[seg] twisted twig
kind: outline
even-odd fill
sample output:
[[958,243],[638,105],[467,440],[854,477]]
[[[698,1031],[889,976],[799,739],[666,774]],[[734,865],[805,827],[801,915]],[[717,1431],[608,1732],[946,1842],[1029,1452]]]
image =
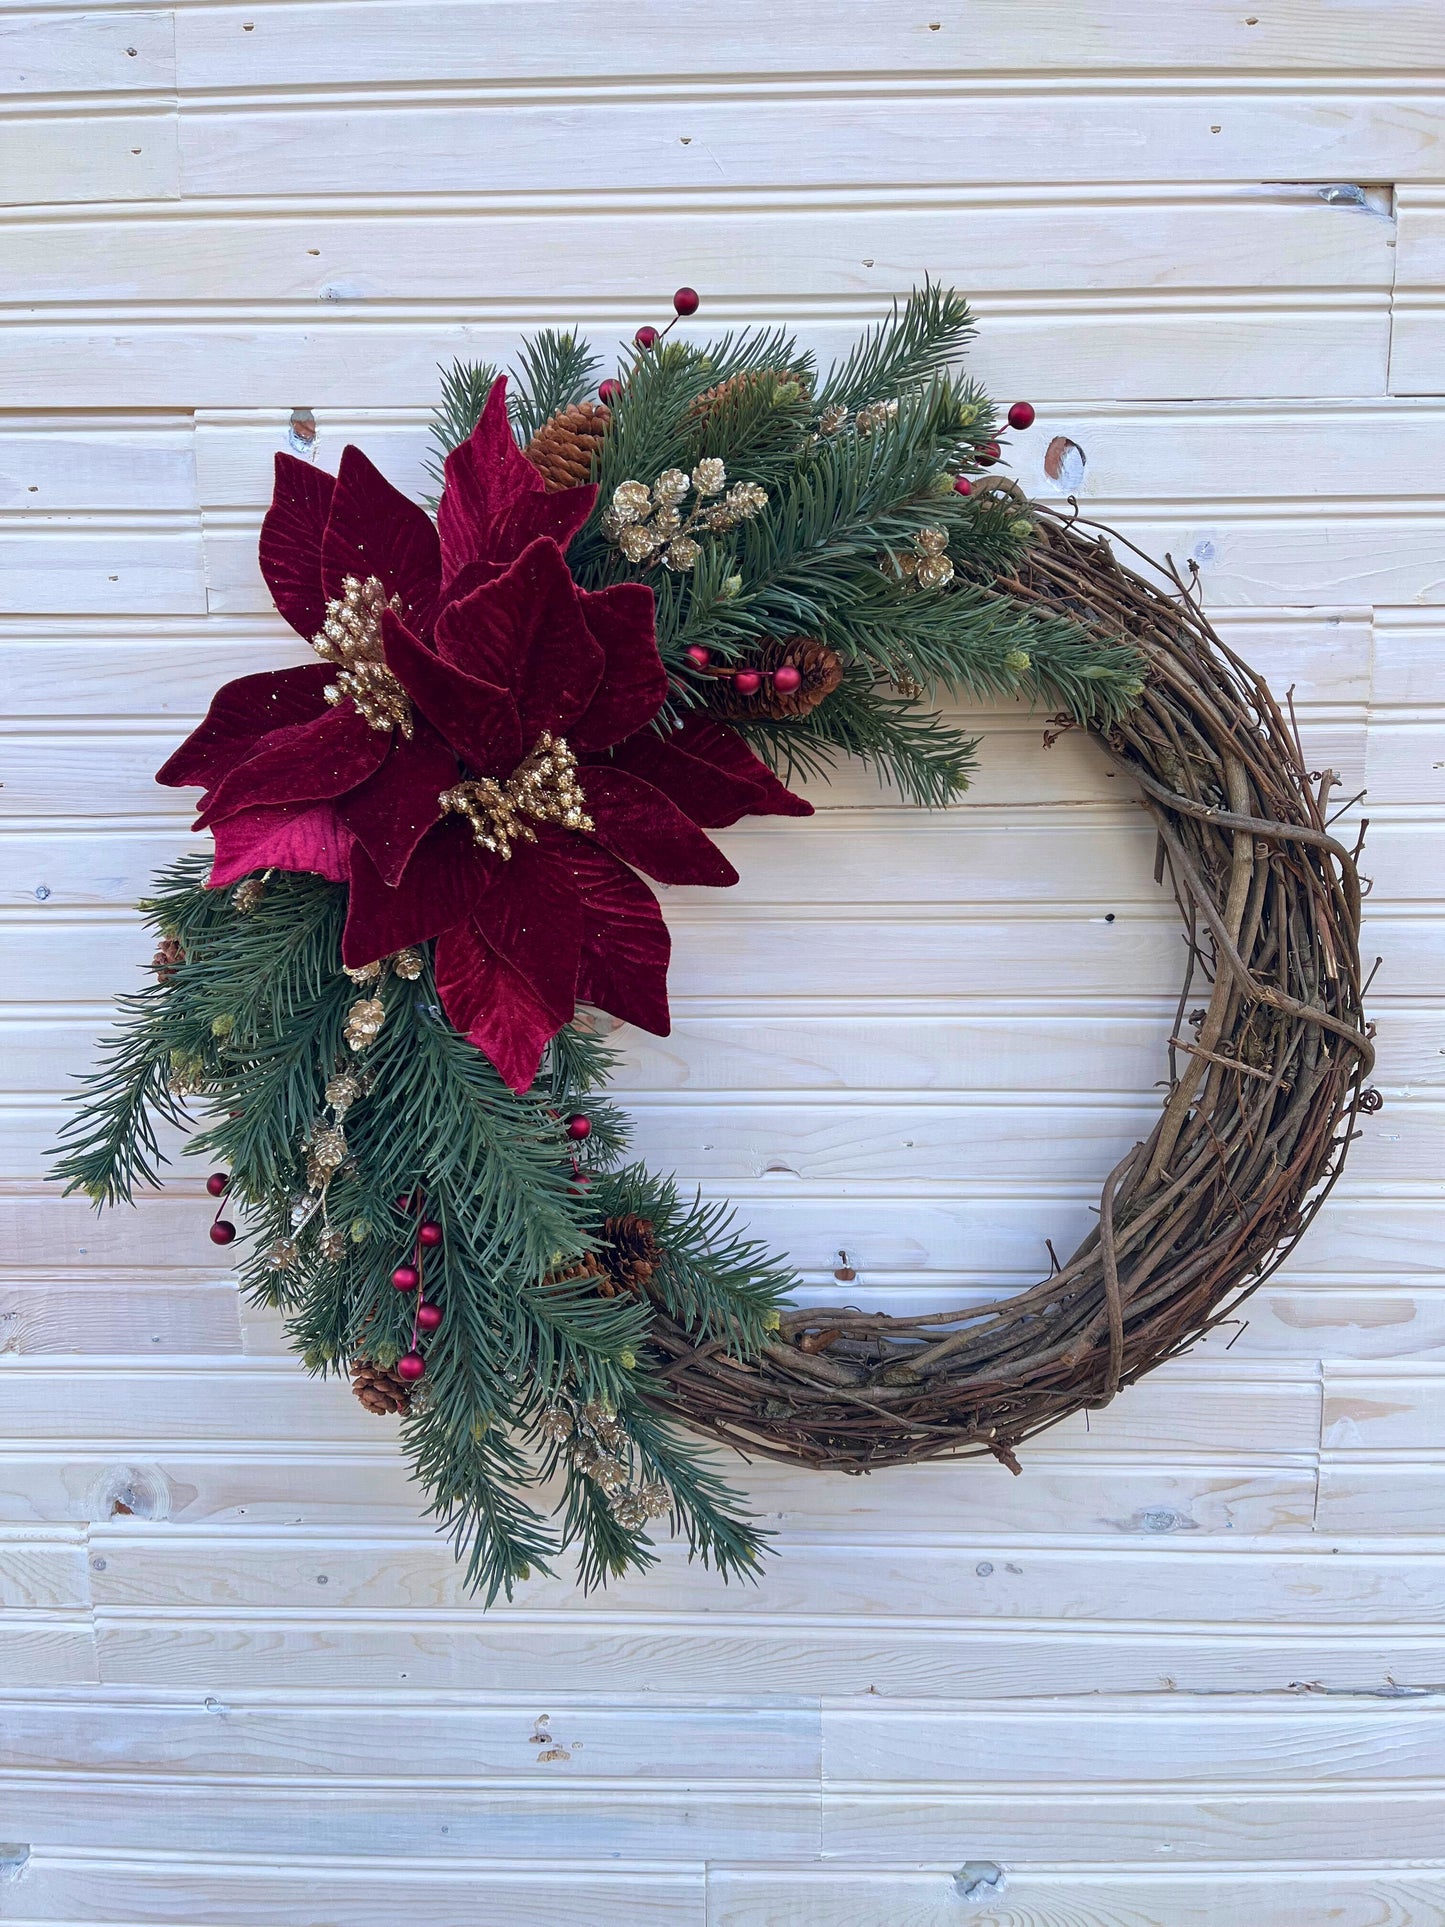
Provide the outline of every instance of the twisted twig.
[[[1026,568],[1003,588],[1039,612],[1068,614],[1110,642],[1130,640],[1147,663],[1147,687],[1133,712],[1097,737],[1107,757],[1138,782],[1187,931],[1190,958],[1169,1045],[1184,1054],[1150,1138],[1130,1151],[1104,1182],[1098,1225],[1054,1275],[1015,1296],[949,1313],[905,1318],[841,1307],[788,1312],[775,1342],[745,1368],[656,1310],[654,1337],[676,1405],[692,1424],[747,1452],[844,1471],[947,1454],[990,1454],[1017,1470],[1014,1446],[1077,1410],[1101,1403],[1222,1321],[1293,1249],[1338,1176],[1359,1110],[1377,1107],[1363,1087],[1375,1056],[1362,1008],[1357,857],[1327,832],[1328,779],[1314,789],[1293,729],[1263,681],[1221,642],[1198,609],[1197,586],[1172,571],[1179,594],[1161,592],[1074,519],[1036,508],[1039,535]],[[1207,1007],[1193,1041],[1179,1035],[1196,970],[1211,980]],[[837,1333],[820,1349],[801,1348],[809,1334]]]

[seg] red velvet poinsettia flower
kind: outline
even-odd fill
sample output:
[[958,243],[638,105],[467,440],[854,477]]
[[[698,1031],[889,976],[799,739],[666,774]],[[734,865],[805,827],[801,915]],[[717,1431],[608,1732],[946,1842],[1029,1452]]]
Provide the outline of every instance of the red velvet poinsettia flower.
[[652,591],[637,583],[584,592],[569,575],[562,547],[591,509],[593,489],[551,493],[514,445],[499,383],[471,441],[449,458],[437,529],[354,449],[345,450],[337,480],[278,456],[277,494],[262,535],[262,567],[281,612],[329,658],[312,667],[241,679],[220,690],[205,721],[160,772],[161,782],[204,786],[199,824],[215,834],[214,888],[264,867],[313,871],[351,886],[342,959],[354,966],[435,937],[437,984],[449,1016],[519,1090],[533,1081],[544,1045],[583,999],[665,1035],[668,935],[654,897],[633,867],[664,882],[725,885],[737,875],[702,831],[750,814],[809,814],[726,726],[698,719],[664,739],[651,728],[668,690],[655,639]]

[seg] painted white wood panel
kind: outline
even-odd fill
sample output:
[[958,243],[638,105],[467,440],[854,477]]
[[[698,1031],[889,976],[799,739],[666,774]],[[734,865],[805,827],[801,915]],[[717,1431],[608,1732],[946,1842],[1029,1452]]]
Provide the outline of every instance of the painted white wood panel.
[[[1077,7],[1052,0],[601,5],[599,0],[281,0],[264,6],[27,7],[0,14],[0,580],[0,1826],[0,1918],[52,1926],[501,1925],[556,1914],[605,1927],[935,1927],[962,1917],[1017,1927],[1423,1927],[1441,1915],[1445,1353],[1445,620],[1441,614],[1445,39],[1438,10],[1409,0]],[[99,1218],[42,1181],[66,1083],[150,950],[129,906],[184,837],[190,800],[150,776],[223,679],[301,658],[258,583],[254,538],[278,446],[331,466],[349,437],[416,494],[438,361],[512,355],[522,329],[555,321],[625,338],[685,280],[704,291],[703,327],[787,319],[826,358],[924,270],[959,280],[981,320],[973,366],[1001,400],[1030,395],[1041,420],[1010,449],[1023,483],[1197,566],[1226,638],[1295,699],[1310,761],[1364,788],[1384,1108],[1297,1256],[1192,1357],[1033,1444],[1022,1479],[977,1462],[835,1480],[759,1465],[738,1472],[780,1550],[757,1587],[723,1588],[666,1544],[654,1574],[600,1597],[538,1574],[484,1615],[419,1512],[394,1433],[286,1359],[280,1318],[245,1307],[213,1246],[193,1161],[135,1211]],[[639,1142],[797,1261],[807,1301],[944,1307],[1016,1289],[1089,1228],[1098,1173],[1150,1119],[1183,948],[1136,804],[1088,746],[1020,710],[979,712],[980,777],[963,807],[923,819],[854,770],[812,790],[820,816],[725,833],[744,880],[732,894],[663,892],[676,943],[673,1037],[615,1036]]]

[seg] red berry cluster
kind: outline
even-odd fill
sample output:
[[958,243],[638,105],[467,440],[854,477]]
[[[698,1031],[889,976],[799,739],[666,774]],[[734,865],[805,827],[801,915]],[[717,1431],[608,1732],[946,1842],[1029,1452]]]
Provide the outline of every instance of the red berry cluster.
[[[677,319],[688,317],[696,313],[700,305],[700,295],[691,287],[681,287],[675,291],[673,298],[674,318],[661,330],[651,324],[643,324],[635,331],[634,340],[637,347],[646,352],[654,349],[675,324]],[[624,391],[624,383],[616,378],[608,378],[599,385],[598,398],[609,407],[615,404]]]
[[[1036,418],[1036,411],[1032,404],[1023,401],[1012,404],[1007,411],[1006,418],[1010,427],[1021,432],[1031,427]],[[983,444],[974,452],[974,463],[980,467],[990,467],[1002,457],[1002,447],[998,441],[992,440]],[[973,484],[967,475],[961,474],[955,478],[953,486],[956,493],[966,497],[972,493]]]
[[[439,1248],[444,1240],[443,1226],[434,1219],[421,1217],[416,1229],[411,1260],[397,1265],[392,1274],[392,1284],[398,1291],[417,1293],[410,1349],[397,1362],[395,1370],[408,1384],[420,1380],[426,1373],[425,1357],[418,1347],[418,1336],[435,1332],[442,1325],[444,1314],[440,1305],[426,1299],[423,1278],[423,1252]],[[400,1196],[394,1201],[397,1211],[420,1216],[425,1204],[423,1193],[417,1192]]]
[[695,669],[706,672],[714,679],[731,679],[737,693],[744,696],[756,695],[765,679],[770,680],[778,693],[786,695],[795,692],[802,684],[802,673],[794,664],[783,663],[774,669],[712,667],[710,650],[700,645],[693,645],[685,651],[686,658]]

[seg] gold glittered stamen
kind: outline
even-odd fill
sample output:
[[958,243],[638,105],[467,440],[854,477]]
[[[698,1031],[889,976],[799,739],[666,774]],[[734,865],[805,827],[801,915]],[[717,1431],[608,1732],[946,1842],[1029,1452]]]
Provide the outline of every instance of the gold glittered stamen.
[[343,578],[343,595],[328,602],[322,627],[312,639],[312,647],[324,660],[338,664],[340,674],[323,692],[329,705],[351,700],[371,727],[380,731],[398,728],[408,740],[414,733],[410,701],[403,686],[385,663],[380,620],[386,609],[398,614],[402,606],[400,595],[387,596],[383,583],[375,575],[362,580],[349,574]]
[[477,845],[509,861],[516,843],[537,841],[531,821],[553,823],[564,829],[590,833],[596,826],[585,810],[585,798],[576,774],[576,758],[564,739],[543,731],[530,754],[503,784],[490,777],[468,779],[439,794],[441,809],[467,816]]

